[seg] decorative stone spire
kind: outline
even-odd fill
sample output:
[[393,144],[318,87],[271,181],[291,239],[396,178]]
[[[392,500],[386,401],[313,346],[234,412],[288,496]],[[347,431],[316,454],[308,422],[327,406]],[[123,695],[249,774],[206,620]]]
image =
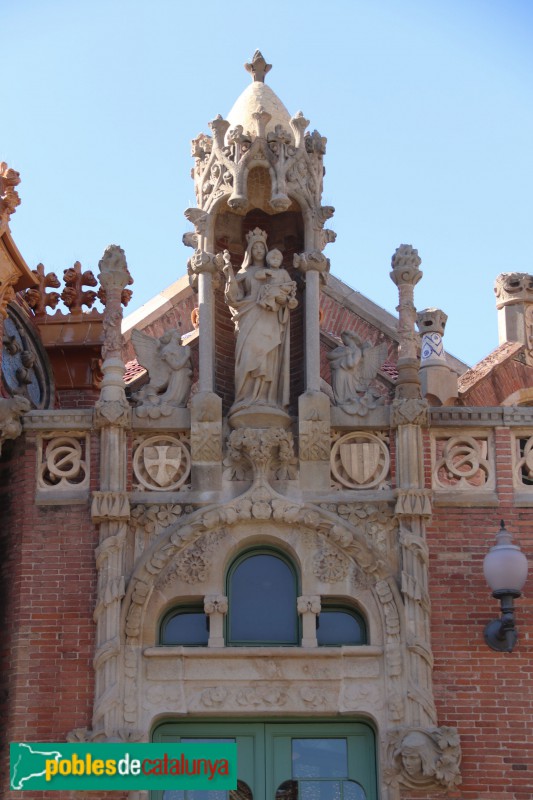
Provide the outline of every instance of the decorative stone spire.
[[272,69],[272,65],[267,63],[262,54],[259,50],[256,50],[253,56],[251,63],[245,63],[245,69],[253,76],[253,81],[264,83],[266,74]]
[[436,399],[445,405],[458,396],[457,374],[448,365],[442,339],[448,317],[440,308],[427,308],[417,314],[417,324],[422,338],[421,345],[421,357],[420,374],[422,395],[434,403]]
[[397,398],[415,398],[420,396],[418,369],[417,346],[418,340],[414,328],[416,316],[416,309],[414,305],[414,287],[422,277],[420,269],[421,260],[416,249],[409,245],[400,245],[392,256],[390,277],[397,286],[399,291],[399,304],[397,309],[399,313],[399,347],[398,370],[399,374],[396,392]]

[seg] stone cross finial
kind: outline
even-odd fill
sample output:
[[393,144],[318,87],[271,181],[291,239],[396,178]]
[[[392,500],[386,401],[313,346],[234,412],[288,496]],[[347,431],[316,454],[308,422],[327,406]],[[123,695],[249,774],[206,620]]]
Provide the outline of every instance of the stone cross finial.
[[266,74],[272,69],[272,65],[267,63],[259,50],[256,50],[253,56],[251,63],[247,63],[244,65],[246,69],[253,77],[253,81],[258,81],[264,83]]

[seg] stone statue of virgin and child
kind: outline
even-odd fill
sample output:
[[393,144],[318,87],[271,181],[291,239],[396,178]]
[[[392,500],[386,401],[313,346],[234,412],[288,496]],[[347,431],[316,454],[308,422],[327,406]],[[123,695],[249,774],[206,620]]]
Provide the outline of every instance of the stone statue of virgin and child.
[[290,422],[287,412],[289,401],[289,368],[290,310],[297,307],[296,285],[282,265],[283,255],[279,249],[267,250],[267,233],[256,227],[246,235],[247,244],[241,268],[235,274],[228,250],[223,252],[223,271],[225,279],[225,301],[230,310],[236,333],[235,366],[235,400],[230,412],[230,422],[235,427],[286,427]]

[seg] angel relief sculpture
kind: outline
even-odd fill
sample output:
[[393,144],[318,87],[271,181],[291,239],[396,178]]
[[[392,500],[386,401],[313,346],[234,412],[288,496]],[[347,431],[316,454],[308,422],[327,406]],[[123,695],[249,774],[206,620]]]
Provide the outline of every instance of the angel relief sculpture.
[[330,363],[332,378],[332,387],[336,405],[350,415],[364,416],[372,409],[383,402],[381,395],[370,386],[371,381],[376,377],[379,366],[386,360],[388,351],[385,343],[374,346],[367,342],[363,343],[361,339],[355,332],[345,331],[340,335],[344,344],[333,349],[327,356]]
[[152,337],[137,329],[133,329],[131,339],[139,364],[149,372],[149,381],[136,395],[138,416],[143,417],[157,418],[170,415],[173,408],[186,406],[190,393],[192,372],[189,346],[181,344],[181,337],[177,330],[171,329],[158,338]]
[[296,285],[286,270],[282,268],[283,254],[277,249],[267,250],[267,233],[257,228],[247,234],[247,246],[240,270],[234,274],[229,252],[225,251],[222,257],[225,282],[225,301],[230,309],[237,337],[235,355],[235,401],[230,412],[234,425],[245,424],[269,426],[273,424],[284,425],[283,417],[290,421],[285,412],[289,403],[289,334],[290,310],[297,306]]

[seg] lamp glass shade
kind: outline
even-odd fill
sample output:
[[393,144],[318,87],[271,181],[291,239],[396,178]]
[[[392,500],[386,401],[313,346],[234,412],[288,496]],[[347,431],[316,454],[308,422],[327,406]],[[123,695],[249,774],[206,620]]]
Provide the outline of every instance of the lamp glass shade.
[[484,573],[486,581],[493,592],[507,592],[519,595],[526,581],[528,572],[528,562],[526,557],[519,547],[511,543],[512,537],[506,529],[502,528],[496,536],[497,543],[490,550],[484,560]]

